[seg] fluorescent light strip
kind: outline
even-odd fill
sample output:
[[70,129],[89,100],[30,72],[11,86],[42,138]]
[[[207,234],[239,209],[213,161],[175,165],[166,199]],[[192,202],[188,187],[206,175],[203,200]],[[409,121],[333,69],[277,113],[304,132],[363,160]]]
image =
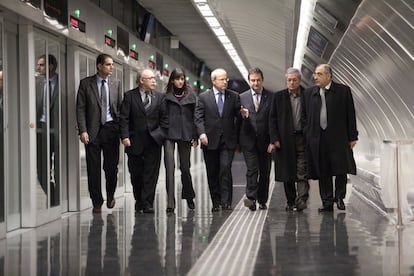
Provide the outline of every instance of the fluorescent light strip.
[[218,38],[238,69],[244,79],[248,82],[247,77],[248,71],[233,45],[230,40],[225,33],[225,32],[220,23],[214,15],[207,1],[208,0],[192,0],[193,4],[204,18],[216,36]]
[[316,0],[307,0],[305,1],[301,1],[300,16],[298,31],[297,36],[295,53],[294,58],[294,62],[293,67],[300,69],[301,67],[305,49],[309,31],[312,20],[312,14],[315,6]]

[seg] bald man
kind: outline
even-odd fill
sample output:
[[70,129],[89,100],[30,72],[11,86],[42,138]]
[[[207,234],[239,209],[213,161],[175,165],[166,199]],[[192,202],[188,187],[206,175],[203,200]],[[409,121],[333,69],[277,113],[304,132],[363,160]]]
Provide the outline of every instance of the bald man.
[[[319,179],[319,186],[322,205],[318,212],[332,212],[335,201],[339,210],[345,210],[345,205],[343,200],[346,194],[347,173],[356,174],[356,166],[353,154],[353,149],[358,139],[355,110],[351,90],[348,86],[332,81],[332,70],[330,64],[321,64],[316,67],[314,74],[315,86],[311,87],[306,90],[302,99],[302,117],[303,129],[306,139],[306,152],[308,168],[308,179]],[[335,193],[333,190],[333,177],[335,177]]]

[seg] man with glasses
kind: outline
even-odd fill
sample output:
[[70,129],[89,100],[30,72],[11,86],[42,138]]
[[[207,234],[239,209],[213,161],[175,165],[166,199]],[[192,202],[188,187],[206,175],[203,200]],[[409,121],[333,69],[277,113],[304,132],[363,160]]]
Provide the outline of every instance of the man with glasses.
[[[306,140],[306,147],[308,171],[308,179],[319,179],[319,186],[320,194],[323,206],[319,208],[319,212],[332,212],[335,201],[339,210],[345,210],[344,200],[346,192],[347,173],[356,174],[356,166],[353,154],[353,148],[356,144],[358,137],[354,104],[351,90],[348,86],[332,81],[332,70],[329,64],[321,64],[316,67],[314,74],[315,86],[307,89],[302,100],[302,111],[303,129]],[[333,190],[333,176],[335,176],[335,193]]]
[[166,136],[168,125],[168,116],[165,99],[165,95],[155,89],[156,83],[154,72],[149,69],[144,69],[137,74],[137,81],[138,87],[129,91],[125,92],[124,99],[122,104],[120,117],[121,139],[128,157],[128,166],[131,177],[131,183],[133,187],[133,192],[135,200],[135,211],[138,213],[154,213],[153,205],[161,160],[161,148],[164,142]]
[[204,155],[210,194],[213,206],[212,212],[219,212],[221,205],[222,210],[232,210],[232,195],[233,183],[231,170],[233,158],[238,141],[238,125],[241,119],[240,110],[240,99],[239,94],[231,90],[227,89],[228,80],[227,73],[224,69],[215,69],[211,74],[211,79],[213,84],[213,88],[201,94],[195,111],[195,121]]

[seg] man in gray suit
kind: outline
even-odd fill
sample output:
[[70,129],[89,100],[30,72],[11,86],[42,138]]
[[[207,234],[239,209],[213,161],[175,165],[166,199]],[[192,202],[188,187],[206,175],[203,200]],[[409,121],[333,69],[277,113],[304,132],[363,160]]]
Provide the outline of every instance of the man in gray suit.
[[227,89],[228,78],[227,73],[224,69],[215,69],[211,74],[211,78],[213,85],[212,89],[200,94],[195,113],[195,122],[201,145],[203,150],[211,199],[213,204],[212,212],[219,212],[221,205],[222,210],[231,210],[233,182],[231,170],[233,158],[238,141],[238,125],[241,118],[240,111],[240,99],[239,94],[234,91]]
[[240,95],[242,120],[240,132],[240,143],[245,160],[247,169],[246,176],[246,198],[243,203],[252,211],[256,211],[256,200],[259,204],[259,209],[263,210],[267,209],[267,205],[269,189],[269,181],[271,162],[271,153],[274,146],[270,143],[269,126],[269,116],[273,94],[263,87],[263,72],[258,68],[251,68],[248,73],[249,84],[251,88]]
[[101,212],[101,207],[104,201],[101,190],[101,150],[103,153],[103,167],[106,179],[107,205],[108,208],[113,208],[115,204],[114,196],[117,183],[117,177],[119,157],[119,114],[122,101],[122,95],[120,81],[111,78],[113,67],[113,60],[111,56],[106,54],[101,54],[96,58],[97,74],[82,79],[79,86],[77,98],[77,120],[81,142],[85,143],[88,179],[88,187],[93,206],[93,212],[97,213]]

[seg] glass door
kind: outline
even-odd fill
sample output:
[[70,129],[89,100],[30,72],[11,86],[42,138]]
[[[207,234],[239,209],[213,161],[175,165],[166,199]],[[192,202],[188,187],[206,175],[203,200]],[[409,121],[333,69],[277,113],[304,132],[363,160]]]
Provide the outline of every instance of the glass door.
[[5,176],[4,171],[5,173],[4,166],[5,165],[4,158],[4,134],[5,130],[4,125],[4,111],[3,104],[4,106],[3,88],[4,86],[3,71],[3,26],[2,21],[0,21],[0,224],[5,222],[5,198],[4,191]]
[[64,59],[61,59],[61,47],[59,42],[37,33],[34,37],[35,79],[36,91],[35,101],[36,119],[35,125],[36,131],[36,157],[37,187],[36,191],[37,197],[37,209],[46,209],[55,207],[61,205],[61,121],[62,85],[65,77],[62,77],[60,68],[65,68]]

